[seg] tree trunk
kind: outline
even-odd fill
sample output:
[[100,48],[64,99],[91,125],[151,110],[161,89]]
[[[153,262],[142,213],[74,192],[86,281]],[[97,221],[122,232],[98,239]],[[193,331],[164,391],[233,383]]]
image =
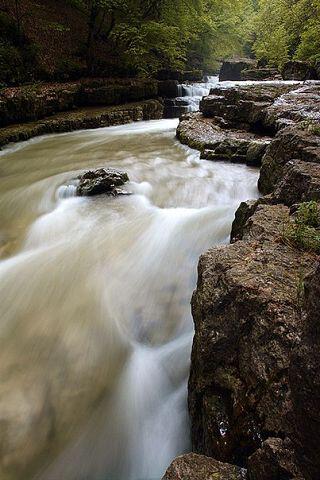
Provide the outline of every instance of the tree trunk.
[[89,11],[88,32],[86,48],[86,61],[88,74],[92,76],[94,64],[94,44],[96,24],[97,19],[99,12],[99,8],[96,2],[96,0],[92,0],[89,5]]

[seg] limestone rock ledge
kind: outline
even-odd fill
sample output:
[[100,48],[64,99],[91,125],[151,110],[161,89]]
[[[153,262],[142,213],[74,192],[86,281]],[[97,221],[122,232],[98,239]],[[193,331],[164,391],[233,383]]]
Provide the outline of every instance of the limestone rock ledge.
[[0,148],[10,143],[28,140],[33,137],[49,133],[59,133],[82,129],[95,128],[126,124],[135,121],[158,119],[162,118],[163,110],[163,106],[158,100],[147,100],[142,102],[132,103],[117,106],[93,108],[85,108],[70,112],[59,113],[45,119],[18,125],[11,125],[0,129]]
[[[195,326],[191,371],[189,386],[189,409],[191,418],[193,450],[221,461],[248,466],[249,478],[276,480],[282,478],[293,478],[300,475],[299,450],[295,447],[297,423],[294,419],[293,393],[299,386],[290,380],[290,368],[293,350],[301,343],[305,323],[302,299],[303,278],[315,269],[315,256],[309,253],[299,251],[285,244],[282,240],[283,227],[290,221],[290,210],[282,205],[259,205],[254,214],[245,222],[241,240],[232,245],[213,249],[201,256],[199,264],[197,288],[192,298],[192,309]],[[268,469],[264,475],[258,476],[251,472]],[[279,476],[279,471],[285,471],[285,476]],[[309,456],[316,455],[314,449]]]

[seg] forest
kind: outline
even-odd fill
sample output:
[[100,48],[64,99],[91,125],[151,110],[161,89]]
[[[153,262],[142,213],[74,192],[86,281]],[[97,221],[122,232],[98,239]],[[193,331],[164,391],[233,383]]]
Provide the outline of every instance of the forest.
[[163,69],[200,69],[208,73],[215,72],[223,59],[227,57],[247,56],[257,58],[263,64],[280,67],[289,59],[307,60],[314,63],[319,59],[320,37],[320,0],[177,0],[173,2],[169,0],[68,0],[64,1],[0,0],[0,72],[2,84],[17,84],[34,80],[67,80],[87,76],[153,76]]

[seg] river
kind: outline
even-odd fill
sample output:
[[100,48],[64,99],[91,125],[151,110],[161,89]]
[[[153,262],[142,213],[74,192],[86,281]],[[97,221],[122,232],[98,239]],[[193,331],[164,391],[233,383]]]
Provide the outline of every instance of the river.
[[[6,465],[19,465],[16,475],[11,473],[10,479],[65,480],[159,480],[173,457],[190,449],[187,410],[187,383],[193,331],[190,300],[196,281],[196,268],[199,255],[210,247],[228,242],[234,212],[242,200],[257,197],[257,170],[241,165],[199,160],[199,153],[180,144],[174,137],[178,120],[160,120],[115,127],[45,136],[12,146],[0,152],[1,187],[0,192],[1,231],[0,294],[0,420],[6,428],[6,441],[3,448]],[[102,196],[94,198],[75,197],[72,180],[84,170],[102,166],[126,170],[131,180],[129,187],[134,195],[115,198]]]

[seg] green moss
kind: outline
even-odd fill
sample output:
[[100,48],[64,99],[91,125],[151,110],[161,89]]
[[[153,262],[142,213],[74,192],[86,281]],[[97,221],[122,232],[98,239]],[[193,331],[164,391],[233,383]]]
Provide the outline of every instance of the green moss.
[[306,120],[302,122],[301,121],[300,125],[302,129],[307,131],[313,135],[320,136],[320,125],[318,122],[311,120]]
[[283,238],[285,242],[297,248],[315,253],[320,254],[320,223],[319,208],[317,203],[313,201],[300,204],[293,222],[285,228]]

